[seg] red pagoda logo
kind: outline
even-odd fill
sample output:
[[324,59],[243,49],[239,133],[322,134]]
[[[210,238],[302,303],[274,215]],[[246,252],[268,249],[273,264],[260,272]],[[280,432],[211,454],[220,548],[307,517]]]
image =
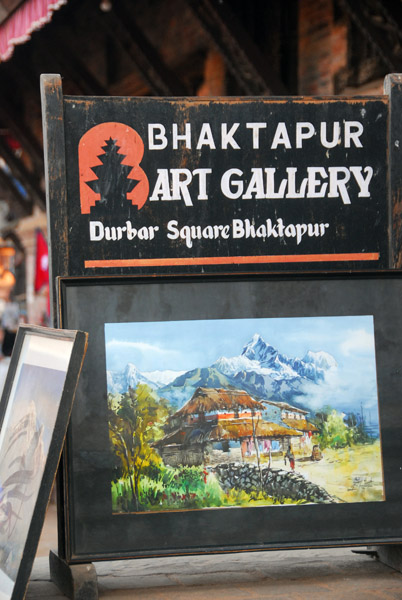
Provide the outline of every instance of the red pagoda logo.
[[132,128],[122,123],[114,122],[108,122],[97,125],[86,132],[80,140],[78,150],[81,214],[90,214],[92,207],[103,205],[112,213],[123,211],[129,201],[140,210],[147,200],[149,192],[149,184],[147,176],[140,165],[144,152],[144,144],[139,134]]

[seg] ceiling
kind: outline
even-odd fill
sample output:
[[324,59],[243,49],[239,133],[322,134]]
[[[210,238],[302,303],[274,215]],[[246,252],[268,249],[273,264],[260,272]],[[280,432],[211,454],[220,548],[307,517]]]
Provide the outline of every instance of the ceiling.
[[[62,77],[64,95],[159,95],[163,96],[204,95],[296,95],[301,88],[298,79],[298,63],[300,59],[299,20],[299,3],[312,0],[247,0],[77,0],[68,0],[53,16],[50,22],[32,35],[30,40],[16,47],[10,59],[0,64],[0,199],[9,209],[5,217],[0,214],[0,234],[18,220],[31,214],[35,206],[45,209],[45,196],[40,89],[39,81],[41,73],[59,73]],[[348,86],[358,87],[389,72],[402,72],[402,0],[396,0],[326,0],[315,0],[331,7],[334,21],[347,24],[347,66],[336,72],[335,93],[341,93]],[[1,0],[0,5],[0,28],[20,5],[22,0]]]

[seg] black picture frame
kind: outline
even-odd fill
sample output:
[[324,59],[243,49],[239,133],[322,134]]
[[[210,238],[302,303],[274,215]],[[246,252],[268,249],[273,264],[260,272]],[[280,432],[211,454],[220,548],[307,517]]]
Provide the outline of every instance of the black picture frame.
[[1,512],[0,537],[1,556],[0,561],[0,597],[6,599],[17,600],[24,597],[32,567],[65,437],[75,392],[87,345],[87,334],[80,331],[59,330],[29,325],[21,325],[18,330],[0,404],[0,469],[2,485],[0,502]]
[[[402,273],[397,271],[352,273],[323,273],[168,277],[112,277],[88,278],[64,277],[58,279],[61,327],[84,328],[89,332],[90,342],[67,437],[63,476],[64,509],[60,517],[65,526],[58,553],[70,563],[108,559],[257,550],[392,544],[402,542],[402,527],[398,526],[402,502],[402,485],[399,463],[402,447],[399,424],[402,418],[401,390],[402,386],[402,312],[399,307],[402,296]],[[104,324],[112,322],[247,318],[251,317],[342,316],[348,315],[372,315],[374,320],[375,346],[385,500],[381,502],[368,502],[289,506],[257,507],[113,515],[111,510],[110,487],[111,461],[107,422],[106,379]]]

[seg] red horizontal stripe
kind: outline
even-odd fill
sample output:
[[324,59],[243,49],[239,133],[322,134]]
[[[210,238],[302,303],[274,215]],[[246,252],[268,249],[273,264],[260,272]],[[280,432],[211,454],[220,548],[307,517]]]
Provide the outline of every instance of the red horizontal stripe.
[[85,260],[85,268],[137,267],[166,266],[220,265],[251,264],[299,263],[317,262],[374,261],[379,260],[379,252],[371,253],[355,253],[333,254],[285,255],[257,256],[211,257],[179,258],[134,259]]

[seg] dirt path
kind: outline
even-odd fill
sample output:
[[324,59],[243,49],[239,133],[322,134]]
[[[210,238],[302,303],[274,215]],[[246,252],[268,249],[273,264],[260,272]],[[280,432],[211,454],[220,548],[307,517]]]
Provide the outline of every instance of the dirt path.
[[[383,491],[383,479],[380,442],[376,440],[376,443],[335,450],[331,449],[324,449],[322,460],[316,462],[296,457],[295,471],[301,474],[311,481],[325,488],[327,492],[345,502],[381,501],[385,499]],[[272,467],[289,468],[284,466],[283,458],[278,458],[273,462]]]

